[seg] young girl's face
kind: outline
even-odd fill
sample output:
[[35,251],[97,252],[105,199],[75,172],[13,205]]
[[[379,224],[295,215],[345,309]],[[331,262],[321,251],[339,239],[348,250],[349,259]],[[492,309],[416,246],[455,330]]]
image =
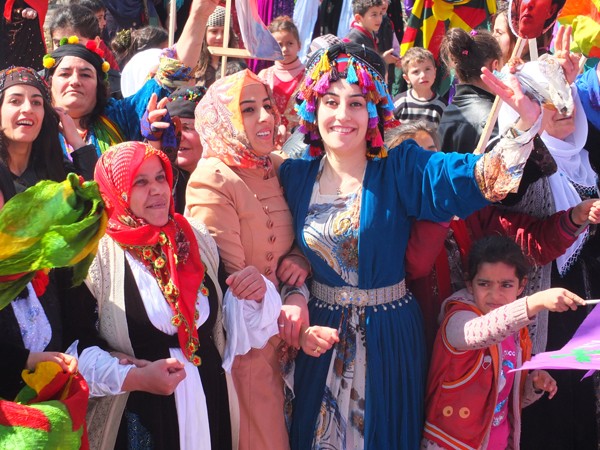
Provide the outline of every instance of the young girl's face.
[[525,283],[519,279],[516,273],[515,267],[502,262],[491,263],[487,262],[481,264],[474,278],[466,283],[468,291],[473,295],[475,303],[482,313],[486,314],[491,311],[512,302],[516,300],[523,290]]
[[217,27],[209,26],[206,30],[206,41],[208,46],[222,47],[223,45],[224,27]]
[[300,49],[300,44],[296,38],[295,38],[294,34],[288,31],[277,31],[272,34],[275,39],[281,48],[284,59],[282,62],[284,64],[289,64],[297,59],[297,55]]

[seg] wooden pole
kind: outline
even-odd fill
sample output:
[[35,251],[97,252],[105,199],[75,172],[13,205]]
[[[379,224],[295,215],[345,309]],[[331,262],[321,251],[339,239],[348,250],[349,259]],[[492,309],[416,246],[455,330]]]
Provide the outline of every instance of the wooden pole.
[[[485,126],[477,146],[473,153],[477,155],[484,153],[490,138],[499,114],[499,110],[502,104],[500,97],[496,96]],[[519,37],[512,52],[511,59],[520,56],[527,41]]]
[[529,53],[529,57],[530,61],[537,61],[539,58],[537,43],[537,39],[528,39]]
[[[230,39],[231,17],[231,11],[232,7],[231,4],[232,0],[226,0],[225,15],[224,31],[223,40],[223,48],[228,48],[229,43]],[[222,55],[221,64],[221,78],[224,78],[226,73],[227,59],[227,55]]]
[[172,47],[174,45],[174,41],[176,22],[177,9],[176,8],[176,0],[170,0],[169,10],[168,33],[168,39],[169,47]]

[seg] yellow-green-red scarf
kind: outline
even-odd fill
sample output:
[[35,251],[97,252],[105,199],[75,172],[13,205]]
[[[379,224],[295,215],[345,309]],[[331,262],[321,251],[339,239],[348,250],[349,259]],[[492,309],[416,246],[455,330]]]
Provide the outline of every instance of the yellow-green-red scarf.
[[0,310],[16,297],[34,277],[37,271],[60,267],[72,266],[74,270],[73,281],[75,285],[82,282],[95,255],[99,240],[104,233],[107,220],[97,183],[93,182],[82,182],[78,176],[71,173],[64,182],[43,181],[10,199],[0,211]]
[[37,364],[34,372],[24,370],[22,375],[26,385],[20,392],[14,401],[0,399],[0,440],[3,448],[85,450],[89,448],[85,424],[85,419],[89,392],[87,384],[81,375],[64,372],[57,363],[49,361]]

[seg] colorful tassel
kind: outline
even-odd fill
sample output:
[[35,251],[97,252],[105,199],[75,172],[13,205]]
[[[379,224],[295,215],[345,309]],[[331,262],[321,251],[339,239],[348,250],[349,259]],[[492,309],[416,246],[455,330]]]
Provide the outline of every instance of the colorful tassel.
[[356,71],[354,67],[354,62],[351,58],[348,62],[347,68],[347,72],[346,81],[351,84],[357,84],[359,81]]
[[368,90],[372,90],[373,86],[373,81],[372,83],[371,75],[367,72],[365,68],[361,66],[358,67],[360,67],[359,72],[359,76],[361,80],[361,84],[364,88]]
[[382,147],[384,144],[381,134],[378,128],[375,130],[375,134],[371,141],[371,146],[374,148]]
[[377,108],[375,104],[373,102],[369,101],[368,103],[367,101],[367,107],[369,118],[376,118],[378,117]]
[[305,99],[300,105],[297,109],[297,115],[308,122],[314,122],[315,118],[315,116],[314,112],[310,111],[307,110],[307,102]]
[[313,90],[318,93],[318,94],[323,95],[326,93],[329,88],[329,75],[328,73],[324,73],[315,85],[314,84]]
[[309,153],[311,157],[316,157],[320,156],[322,152],[321,149],[315,146],[311,145],[310,148]]

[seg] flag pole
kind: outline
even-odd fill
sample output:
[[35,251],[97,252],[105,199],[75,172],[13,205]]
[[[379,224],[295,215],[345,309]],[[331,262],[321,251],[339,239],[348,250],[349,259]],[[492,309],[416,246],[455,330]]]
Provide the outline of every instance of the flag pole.
[[[500,108],[503,103],[499,96],[496,96],[485,126],[482,134],[480,137],[477,147],[473,153],[477,155],[484,153],[492,133],[494,127],[498,118]],[[520,37],[519,36],[511,55],[511,59],[520,57],[527,40]]]
[[177,12],[176,7],[176,0],[170,0],[169,10],[168,33],[168,39],[169,47],[172,47],[174,45],[174,41],[176,22],[176,16]]

